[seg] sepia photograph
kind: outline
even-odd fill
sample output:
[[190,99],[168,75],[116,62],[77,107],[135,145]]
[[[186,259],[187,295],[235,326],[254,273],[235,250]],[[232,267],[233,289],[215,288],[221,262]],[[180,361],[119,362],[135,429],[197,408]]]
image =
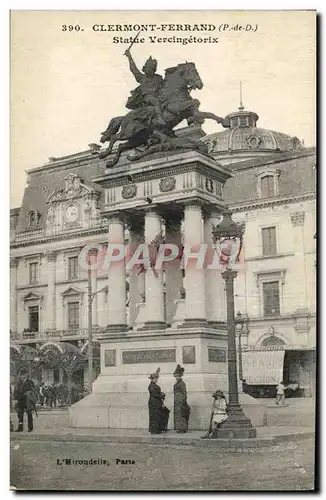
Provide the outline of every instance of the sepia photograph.
[[14,491],[149,492],[278,492],[316,491],[316,401],[318,394],[316,355],[317,262],[316,183],[316,34],[317,14],[315,10],[120,10],[11,10],[10,15],[10,382],[10,489]]

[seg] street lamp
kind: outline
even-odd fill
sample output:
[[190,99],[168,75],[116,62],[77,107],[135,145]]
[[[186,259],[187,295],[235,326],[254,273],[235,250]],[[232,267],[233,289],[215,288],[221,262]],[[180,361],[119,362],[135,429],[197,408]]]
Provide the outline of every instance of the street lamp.
[[244,413],[239,403],[237,361],[236,339],[235,330],[236,324],[234,306],[234,280],[237,276],[237,272],[233,267],[231,260],[233,257],[234,263],[238,262],[242,247],[244,228],[242,225],[236,223],[232,220],[230,211],[226,211],[223,215],[221,223],[213,228],[212,234],[214,242],[219,245],[221,254],[220,262],[223,263],[223,267],[222,276],[225,282],[227,309],[228,358],[228,374],[229,390],[228,419],[221,424],[215,437],[220,438],[252,438],[256,437],[256,429],[254,429],[249,418]]

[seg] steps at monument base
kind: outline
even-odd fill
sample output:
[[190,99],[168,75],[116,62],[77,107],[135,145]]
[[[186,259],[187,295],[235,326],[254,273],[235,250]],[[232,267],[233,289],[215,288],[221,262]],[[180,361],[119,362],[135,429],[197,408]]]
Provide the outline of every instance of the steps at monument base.
[[[148,393],[93,393],[77,403],[76,403],[69,408],[69,419],[71,427],[106,428],[148,429]],[[191,409],[189,424],[189,429],[196,430],[207,430],[210,419],[212,404],[211,394],[202,394],[190,393],[188,396],[188,403]],[[244,412],[251,420],[253,427],[264,426],[266,422],[265,409],[265,405],[245,394],[240,394],[240,400]],[[170,410],[169,429],[173,429],[173,394],[167,394],[167,400],[166,405]]]

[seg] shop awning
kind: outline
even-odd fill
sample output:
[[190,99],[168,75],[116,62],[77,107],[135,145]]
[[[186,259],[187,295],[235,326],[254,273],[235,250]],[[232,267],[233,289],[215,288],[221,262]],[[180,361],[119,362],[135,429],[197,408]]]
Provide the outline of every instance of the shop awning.
[[283,370],[285,350],[262,350],[258,351],[244,351],[242,354],[242,359],[243,377],[249,385],[277,385],[283,378]]

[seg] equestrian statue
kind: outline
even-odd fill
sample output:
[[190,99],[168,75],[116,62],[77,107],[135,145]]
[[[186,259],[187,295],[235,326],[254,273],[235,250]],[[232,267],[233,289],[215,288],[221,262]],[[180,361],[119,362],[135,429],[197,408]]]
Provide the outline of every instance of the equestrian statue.
[[108,148],[98,154],[101,159],[105,158],[111,154],[115,143],[119,140],[119,145],[112,158],[107,161],[106,168],[114,167],[118,162],[122,152],[132,150],[137,150],[126,158],[132,162],[153,153],[175,149],[196,149],[207,153],[205,144],[197,142],[186,137],[178,137],[173,129],[186,118],[188,125],[203,123],[205,119],[212,119],[226,127],[230,126],[224,119],[210,112],[199,111],[200,102],[190,96],[192,90],[203,88],[203,84],[194,63],[186,62],[166,69],[164,78],[157,73],[157,61],[151,57],[146,61],[141,72],[137,67],[131,54],[129,46],[124,55],[128,58],[130,69],[139,85],[131,94],[125,106],[130,110],[125,116],[119,116],[111,119],[107,128],[101,135],[101,143],[109,142]]

